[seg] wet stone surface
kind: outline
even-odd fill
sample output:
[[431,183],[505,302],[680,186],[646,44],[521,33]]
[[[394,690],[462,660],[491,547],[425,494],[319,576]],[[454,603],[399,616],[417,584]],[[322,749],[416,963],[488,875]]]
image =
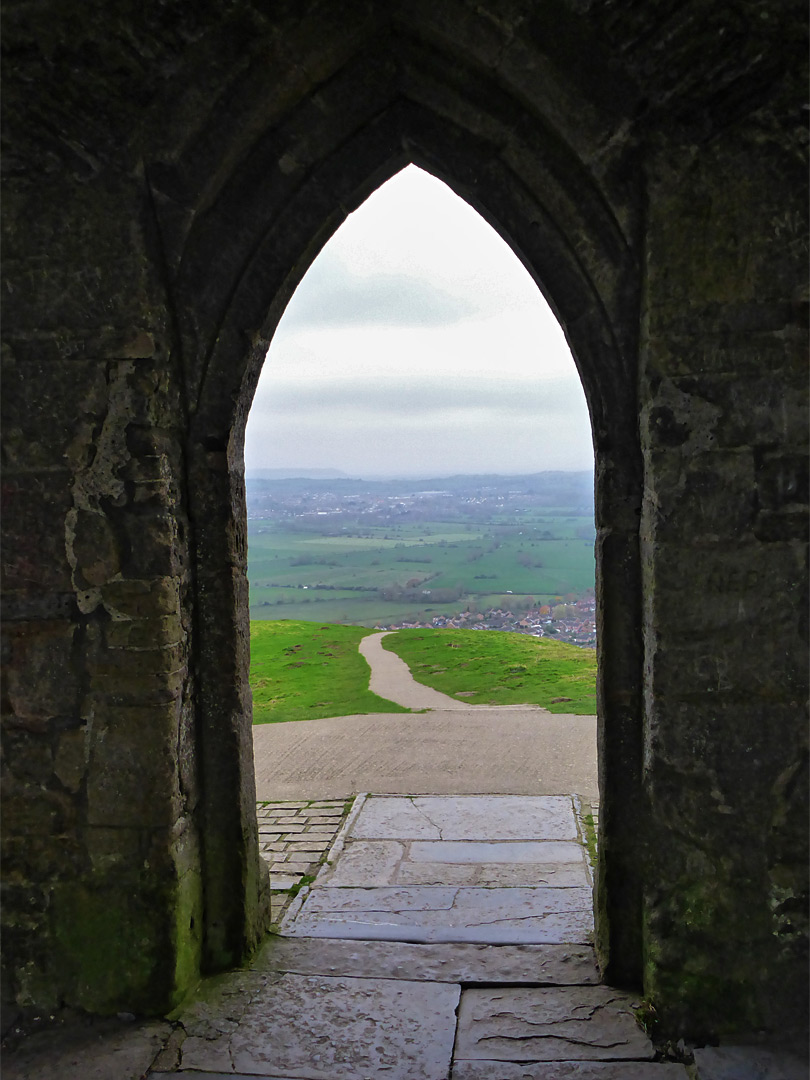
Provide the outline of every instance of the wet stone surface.
[[592,934],[591,892],[587,889],[507,888],[493,889],[414,886],[398,888],[356,889],[314,889],[306,899],[302,910],[293,921],[282,923],[282,931],[287,935],[423,942],[474,942],[490,944],[531,944],[588,943]]
[[636,1022],[633,1010],[634,998],[606,987],[533,988],[471,989],[463,993],[459,1013],[456,1059],[524,1061],[545,1061],[651,1059],[654,1053],[652,1044]]

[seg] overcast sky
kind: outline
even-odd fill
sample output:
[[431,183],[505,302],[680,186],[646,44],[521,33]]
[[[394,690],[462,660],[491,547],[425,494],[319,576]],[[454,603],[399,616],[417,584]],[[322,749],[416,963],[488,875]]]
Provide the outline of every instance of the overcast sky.
[[590,426],[582,388],[561,329],[533,281],[509,247],[481,217],[442,182],[411,165],[375,192],[338,230],[309,269],[290,302],[272,341],[249,417],[245,451],[246,468],[333,468],[354,476],[421,476],[489,472],[511,473],[593,468]]

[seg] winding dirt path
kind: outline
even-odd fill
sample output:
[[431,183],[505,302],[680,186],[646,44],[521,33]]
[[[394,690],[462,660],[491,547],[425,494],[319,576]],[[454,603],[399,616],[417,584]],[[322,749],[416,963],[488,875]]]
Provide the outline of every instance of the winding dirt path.
[[407,665],[398,655],[383,648],[382,639],[392,632],[388,631],[366,636],[361,640],[358,647],[371,669],[369,689],[379,696],[408,708],[449,711],[458,710],[467,710],[472,707],[416,681]]
[[488,706],[463,703],[417,683],[400,657],[381,649],[382,633],[364,637],[360,647],[372,670],[370,688],[379,695],[413,709],[429,709],[424,713],[379,713],[254,726],[253,731],[257,792],[259,800],[285,800],[345,797],[362,791],[395,794],[516,794],[545,795],[577,793],[587,802],[597,802],[596,717],[551,713],[538,706]]
[[359,643],[359,651],[366,659],[371,669],[369,689],[381,697],[411,709],[426,709],[442,711],[461,711],[468,712],[472,710],[501,711],[512,711],[519,710],[550,715],[548,710],[533,704],[491,706],[461,702],[452,697],[418,682],[412,675],[407,665],[399,656],[382,648],[382,638],[395,631],[386,631],[366,637]]

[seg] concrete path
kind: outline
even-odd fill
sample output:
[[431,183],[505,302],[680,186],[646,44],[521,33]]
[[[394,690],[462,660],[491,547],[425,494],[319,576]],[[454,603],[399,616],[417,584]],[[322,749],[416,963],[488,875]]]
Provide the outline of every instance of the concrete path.
[[368,635],[360,645],[371,667],[371,689],[384,697],[413,708],[430,708],[423,714],[384,713],[255,726],[253,731],[257,797],[261,801],[317,798],[345,798],[362,791],[414,794],[518,793],[536,795],[576,792],[591,804],[598,800],[596,753],[596,717],[551,713],[537,706],[496,707],[467,705],[415,682],[403,661],[380,646],[381,635]]

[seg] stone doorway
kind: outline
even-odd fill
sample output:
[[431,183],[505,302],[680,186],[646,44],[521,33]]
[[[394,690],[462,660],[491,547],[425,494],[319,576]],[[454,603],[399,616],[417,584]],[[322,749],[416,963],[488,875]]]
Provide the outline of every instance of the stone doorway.
[[[410,149],[411,160],[436,174],[476,207],[518,253],[536,281],[550,282],[546,295],[568,333],[592,416],[596,464],[597,604],[600,642],[598,703],[603,842],[597,889],[597,938],[607,978],[625,985],[637,985],[640,978],[640,891],[635,852],[640,801],[641,687],[640,574],[637,533],[641,502],[640,457],[637,439],[631,335],[620,319],[634,310],[628,296],[613,321],[594,297],[592,284],[573,261],[570,246],[540,210],[519,197],[507,174],[493,183],[489,205],[480,184],[474,193],[457,182],[429,141],[422,140],[419,154]],[[287,269],[271,236],[254,256],[226,313],[203,374],[188,450],[194,481],[189,514],[200,535],[196,545],[197,583],[218,581],[217,588],[197,591],[198,667],[203,713],[201,750],[206,780],[206,820],[218,821],[214,862],[216,878],[207,883],[208,911],[217,932],[207,935],[210,964],[229,955],[241,939],[240,914],[232,920],[233,944],[228,945],[226,909],[233,903],[223,890],[222,862],[253,863],[255,847],[245,815],[253,799],[249,737],[245,727],[248,649],[245,510],[241,456],[244,426],[268,340],[295,285],[347,208],[363,200],[370,183],[379,183],[403,164],[404,146],[370,177],[362,175],[363,140],[351,160],[356,193],[327,213],[320,197],[307,215],[305,193],[297,193],[298,233],[284,238],[290,249]],[[258,304],[264,328],[248,352],[234,325],[244,303]],[[610,269],[621,280],[630,276],[633,266],[625,261]],[[228,509],[228,520],[211,518],[213,505]],[[245,793],[236,808],[231,794],[236,786]]]

